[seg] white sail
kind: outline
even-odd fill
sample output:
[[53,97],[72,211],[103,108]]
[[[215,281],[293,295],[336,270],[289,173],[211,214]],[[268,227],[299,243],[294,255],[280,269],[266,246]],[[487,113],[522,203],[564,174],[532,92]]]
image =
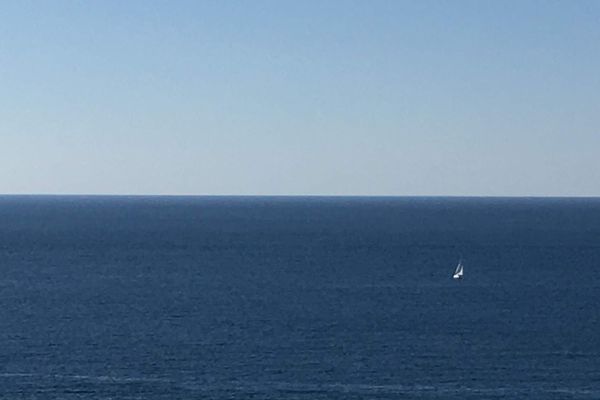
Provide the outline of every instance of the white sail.
[[461,279],[463,278],[464,268],[462,264],[462,261],[459,261],[453,276],[454,279]]

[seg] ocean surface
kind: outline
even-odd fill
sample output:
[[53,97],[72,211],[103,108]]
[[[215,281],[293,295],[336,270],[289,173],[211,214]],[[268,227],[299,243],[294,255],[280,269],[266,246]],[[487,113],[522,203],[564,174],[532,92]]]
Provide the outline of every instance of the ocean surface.
[[[2,196],[0,200],[0,399],[600,399],[600,199],[478,198],[164,197]],[[466,268],[463,282],[450,279],[460,256]]]

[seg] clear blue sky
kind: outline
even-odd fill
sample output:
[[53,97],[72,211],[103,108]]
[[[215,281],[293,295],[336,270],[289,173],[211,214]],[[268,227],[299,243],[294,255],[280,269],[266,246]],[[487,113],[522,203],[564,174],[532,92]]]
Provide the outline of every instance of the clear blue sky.
[[471,195],[600,195],[600,2],[596,1],[254,1],[7,1],[0,3],[0,193],[163,194]]

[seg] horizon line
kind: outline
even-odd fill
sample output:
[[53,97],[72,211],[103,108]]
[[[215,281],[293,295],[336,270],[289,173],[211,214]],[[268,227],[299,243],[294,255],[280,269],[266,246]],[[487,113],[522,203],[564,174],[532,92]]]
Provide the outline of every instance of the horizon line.
[[472,194],[466,195],[426,194],[405,194],[401,195],[391,194],[288,194],[137,194],[107,193],[0,193],[0,197],[130,197],[190,197],[211,197],[215,198],[224,197],[255,198],[259,197],[270,198],[469,198],[512,199],[522,199],[526,198],[531,199],[600,199],[600,195],[488,195]]

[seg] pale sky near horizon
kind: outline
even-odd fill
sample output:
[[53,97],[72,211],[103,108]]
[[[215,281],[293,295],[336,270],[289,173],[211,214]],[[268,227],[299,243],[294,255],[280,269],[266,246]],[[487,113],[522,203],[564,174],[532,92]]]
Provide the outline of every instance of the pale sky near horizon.
[[0,6],[0,194],[54,194],[379,195],[600,196],[600,1],[271,1],[5,1]]

